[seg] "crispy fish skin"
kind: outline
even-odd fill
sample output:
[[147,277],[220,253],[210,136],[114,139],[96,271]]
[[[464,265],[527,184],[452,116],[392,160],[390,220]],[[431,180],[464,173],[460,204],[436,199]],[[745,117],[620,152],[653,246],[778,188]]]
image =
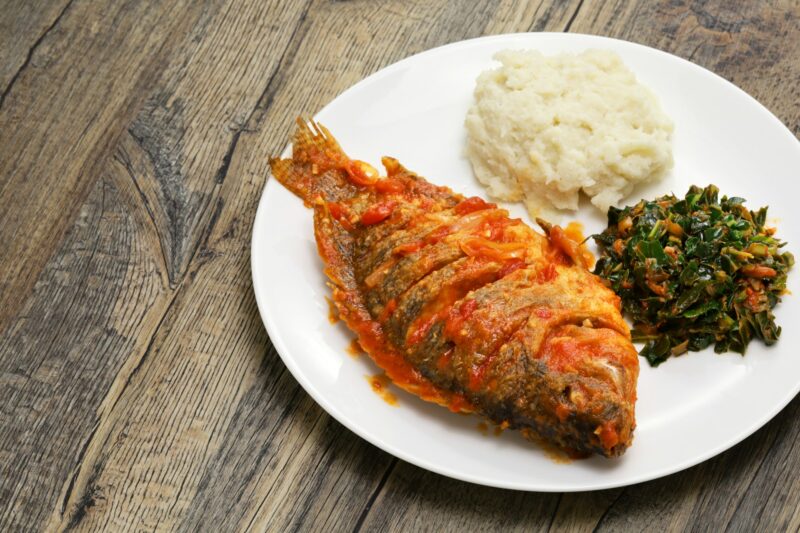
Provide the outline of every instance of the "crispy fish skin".
[[509,216],[507,212],[477,198],[467,198],[429,183],[390,158],[382,159],[388,175],[382,178],[368,165],[348,158],[324,126],[299,120],[291,159],[271,159],[272,175],[314,209],[315,235],[339,314],[348,327],[356,333],[363,348],[397,385],[427,400],[447,406],[454,411],[477,412],[498,423],[522,430],[526,436],[545,440],[577,455],[596,453],[610,458],[622,454],[633,439],[638,357],[620,313],[620,299],[585,268],[576,264],[577,243],[566,241],[559,227],[548,228],[550,239]]

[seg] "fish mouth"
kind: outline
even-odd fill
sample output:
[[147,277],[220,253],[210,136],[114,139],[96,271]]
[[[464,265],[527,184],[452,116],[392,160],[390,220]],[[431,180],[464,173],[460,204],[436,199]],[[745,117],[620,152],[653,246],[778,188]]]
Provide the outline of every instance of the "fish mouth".
[[555,411],[566,414],[558,421],[571,427],[558,431],[574,442],[565,442],[565,448],[597,453],[609,457],[620,456],[631,443],[635,424],[635,386],[638,376],[638,357],[627,338],[615,330],[582,323],[580,325],[568,324],[555,329],[542,346],[541,357],[551,374],[550,380],[553,384],[562,383]]

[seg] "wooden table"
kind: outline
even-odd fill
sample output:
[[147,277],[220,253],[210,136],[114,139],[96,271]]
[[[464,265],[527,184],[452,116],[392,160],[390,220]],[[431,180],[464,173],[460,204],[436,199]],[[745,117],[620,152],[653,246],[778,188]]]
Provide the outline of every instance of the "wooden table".
[[0,9],[0,471],[0,531],[23,531],[44,529],[317,530],[569,530],[668,529],[797,530],[800,526],[799,398],[757,433],[722,455],[681,473],[633,487],[582,494],[535,494],[491,489],[450,480],[399,461],[355,436],[319,408],[288,373],[263,330],[250,283],[249,242],[256,205],[268,176],[267,157],[283,150],[296,114],[313,114],[347,87],[392,62],[434,46],[486,34],[527,31],[563,31],[602,34],[642,43],[685,57],[730,79],[762,102],[796,133],[800,130],[800,5],[796,1],[762,2],[486,1],[195,1],[147,2],[68,0],[4,0]]

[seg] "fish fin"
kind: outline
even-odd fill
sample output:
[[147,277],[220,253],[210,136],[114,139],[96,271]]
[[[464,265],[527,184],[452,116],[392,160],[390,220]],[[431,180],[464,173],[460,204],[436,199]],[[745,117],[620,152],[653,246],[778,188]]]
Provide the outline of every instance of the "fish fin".
[[348,179],[347,167],[352,162],[343,151],[336,140],[325,127],[311,120],[298,118],[292,145],[292,157],[286,159],[274,158],[270,159],[270,166],[274,177],[288,189],[303,200],[308,206],[320,201],[339,201],[353,197],[360,191],[359,187]]
[[341,316],[346,319],[351,316],[363,320],[371,320],[370,315],[362,304],[354,272],[352,260],[354,238],[341,224],[336,221],[324,203],[317,203],[314,207],[314,228],[318,251],[326,266],[324,271],[329,279],[334,291],[335,302],[344,304],[344,307],[338,305]]

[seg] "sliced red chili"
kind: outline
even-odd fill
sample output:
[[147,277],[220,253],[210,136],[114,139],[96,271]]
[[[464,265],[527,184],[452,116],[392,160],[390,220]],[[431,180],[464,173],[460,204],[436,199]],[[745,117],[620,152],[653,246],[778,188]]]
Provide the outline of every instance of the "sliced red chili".
[[378,179],[378,173],[370,164],[357,160],[349,160],[344,166],[345,169],[351,182],[358,185],[364,186],[373,185]]
[[454,207],[454,211],[456,214],[461,215],[467,214],[475,211],[487,209],[496,207],[496,204],[488,203],[478,197],[471,197],[462,201]]
[[388,178],[377,180],[374,185],[375,190],[384,193],[399,193],[405,190],[404,184],[400,181],[396,179]]
[[364,225],[373,225],[381,222],[388,218],[392,213],[396,205],[395,201],[391,201],[387,202],[383,202],[372,205],[361,215],[361,223]]

